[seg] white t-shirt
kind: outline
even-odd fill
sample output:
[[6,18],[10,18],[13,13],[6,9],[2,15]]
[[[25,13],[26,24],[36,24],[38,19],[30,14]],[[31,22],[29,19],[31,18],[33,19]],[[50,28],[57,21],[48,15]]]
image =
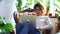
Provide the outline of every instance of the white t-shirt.
[[37,16],[36,19],[36,28],[38,29],[39,28],[43,29],[47,29],[51,28],[51,24],[50,20],[48,16]]

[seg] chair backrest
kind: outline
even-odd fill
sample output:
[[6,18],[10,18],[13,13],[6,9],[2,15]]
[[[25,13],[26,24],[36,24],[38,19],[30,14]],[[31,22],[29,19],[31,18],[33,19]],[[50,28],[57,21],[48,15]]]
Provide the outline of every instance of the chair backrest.
[[21,23],[25,23],[28,19],[30,21],[30,25],[31,23],[35,28],[36,24],[36,16],[32,15],[20,15]]

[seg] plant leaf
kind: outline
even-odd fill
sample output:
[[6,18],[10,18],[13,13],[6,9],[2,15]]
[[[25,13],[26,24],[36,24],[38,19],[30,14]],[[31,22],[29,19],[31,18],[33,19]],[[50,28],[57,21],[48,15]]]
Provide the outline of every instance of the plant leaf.
[[60,2],[60,0],[56,0],[59,2]]
[[5,26],[5,29],[8,30],[13,30],[13,27],[11,23],[7,23]]
[[58,5],[54,3],[55,4],[53,5],[58,7]]
[[54,3],[53,5],[58,8],[60,9],[60,7],[56,4]]

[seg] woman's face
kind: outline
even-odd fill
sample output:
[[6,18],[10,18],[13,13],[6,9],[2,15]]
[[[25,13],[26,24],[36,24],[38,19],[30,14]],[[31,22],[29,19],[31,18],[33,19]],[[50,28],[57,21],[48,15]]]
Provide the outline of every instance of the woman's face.
[[[41,9],[38,7],[35,8],[35,12],[38,16],[41,15],[42,16],[46,14],[44,13],[46,13],[42,7]],[[42,9],[43,9],[43,10],[42,11]]]
[[41,15],[42,13],[42,11],[37,7],[36,6],[35,12],[37,15]]

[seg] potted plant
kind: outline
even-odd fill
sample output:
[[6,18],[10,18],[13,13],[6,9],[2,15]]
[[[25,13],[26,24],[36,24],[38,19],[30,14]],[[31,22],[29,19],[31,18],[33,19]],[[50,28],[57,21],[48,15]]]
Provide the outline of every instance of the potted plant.
[[[60,21],[60,11],[57,10],[60,9],[59,5],[55,3],[52,4],[56,7],[57,11],[58,17],[57,16],[59,23]],[[58,2],[60,2],[60,0],[55,0]]]
[[13,27],[11,23],[7,23],[6,19],[1,17],[0,15],[0,34],[10,34],[10,30],[13,30]]

